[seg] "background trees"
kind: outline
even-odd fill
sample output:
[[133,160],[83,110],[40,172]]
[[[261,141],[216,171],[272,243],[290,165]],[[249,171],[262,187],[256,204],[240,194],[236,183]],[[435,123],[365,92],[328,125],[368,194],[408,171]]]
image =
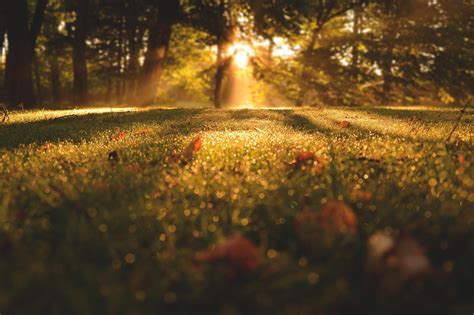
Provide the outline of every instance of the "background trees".
[[[277,105],[290,104],[303,105],[339,105],[430,102],[463,103],[473,94],[473,5],[471,0],[451,1],[411,0],[393,1],[343,0],[181,0],[135,0],[131,1],[113,0],[5,0],[0,5],[0,54],[1,98],[13,107],[23,103],[27,106],[67,103],[78,105],[105,103],[141,105],[173,100],[178,101],[212,102],[216,108],[223,106],[229,83],[230,66],[238,53],[234,47],[236,42],[247,47],[248,71],[253,75],[251,84],[258,88],[261,97],[253,101]],[[268,101],[277,94],[278,101]]]

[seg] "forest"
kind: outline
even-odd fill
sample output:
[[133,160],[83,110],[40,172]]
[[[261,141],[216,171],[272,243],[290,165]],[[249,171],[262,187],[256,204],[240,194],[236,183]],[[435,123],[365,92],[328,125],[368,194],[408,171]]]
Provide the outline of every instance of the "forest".
[[474,313],[474,0],[0,0],[0,315],[75,315],[92,314],[115,315],[295,315],[398,314],[465,315]]
[[15,109],[22,103],[25,108],[56,107],[66,104],[77,106],[96,104],[110,104],[140,106],[154,104],[198,103],[217,107],[247,103],[270,106],[400,104],[464,104],[473,93],[473,5],[471,0],[413,0],[379,1],[360,0],[338,1],[289,0],[227,1],[132,0],[128,1],[112,0],[43,0],[33,1],[2,1],[0,9],[0,55],[1,99]]

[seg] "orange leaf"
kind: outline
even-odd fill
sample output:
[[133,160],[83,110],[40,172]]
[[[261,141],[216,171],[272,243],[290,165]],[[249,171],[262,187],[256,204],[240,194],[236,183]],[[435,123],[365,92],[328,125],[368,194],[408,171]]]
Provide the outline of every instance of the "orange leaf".
[[465,158],[464,154],[459,154],[458,158],[458,162],[462,165],[464,165],[466,161]]
[[181,154],[175,152],[170,155],[169,160],[172,163],[176,163],[180,162],[184,164],[193,159],[195,153],[199,152],[201,150],[202,146],[202,141],[201,137],[198,137],[192,141],[185,149]]
[[322,160],[317,157],[313,152],[304,151],[304,152],[299,153],[295,158],[290,164],[289,167],[296,170],[299,169],[306,164],[313,164],[318,161],[318,164],[322,165]]
[[351,126],[350,122],[346,121],[342,121],[337,124],[341,127],[341,128],[346,129],[350,127]]
[[330,246],[337,236],[346,234],[353,235],[357,233],[357,229],[358,221],[357,217],[353,211],[348,205],[341,201],[330,201],[318,212],[307,209],[297,214],[295,218],[295,232],[299,239],[304,245],[309,247],[318,246]]
[[334,232],[338,232],[344,234],[356,234],[357,232],[358,219],[352,208],[348,206],[345,202],[341,201],[330,201],[325,205],[324,205],[319,214],[319,223],[325,230]]
[[126,133],[123,131],[121,131],[111,137],[112,140],[115,141],[121,141],[125,139],[126,137]]
[[236,235],[206,251],[198,253],[195,256],[196,261],[201,262],[216,262],[221,261],[227,263],[233,272],[251,272],[257,269],[260,262],[260,252],[254,243],[240,235]]
[[373,194],[369,191],[358,190],[354,190],[351,194],[352,198],[356,200],[357,201],[364,202],[368,202],[372,200],[373,196]]

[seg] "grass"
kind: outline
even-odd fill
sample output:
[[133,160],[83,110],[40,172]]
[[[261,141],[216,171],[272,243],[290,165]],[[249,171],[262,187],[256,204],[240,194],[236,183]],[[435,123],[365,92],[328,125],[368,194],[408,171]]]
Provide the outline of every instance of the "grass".
[[[474,287],[474,222],[473,111],[466,113],[452,143],[444,142],[459,112],[455,109],[392,107],[388,108],[336,108],[287,110],[124,109],[16,112],[0,131],[0,311],[6,314],[339,314],[347,313],[386,314],[394,313],[467,314],[471,312]],[[369,237],[380,231],[392,238],[406,235],[419,244],[430,265],[429,274],[404,281],[391,281],[391,268],[373,269],[370,263]],[[196,254],[235,235],[241,235],[257,246],[260,257],[258,267],[248,272],[229,273],[229,262],[196,261]],[[332,200],[343,200],[357,216],[356,234],[311,227],[300,228]],[[171,163],[168,157],[175,151],[183,150],[198,135],[202,137],[203,147],[187,165]],[[318,155],[318,167],[305,163],[300,169],[288,165],[304,150]],[[340,121],[349,121],[349,128],[342,128]],[[110,152],[115,152],[114,161],[109,160]]]

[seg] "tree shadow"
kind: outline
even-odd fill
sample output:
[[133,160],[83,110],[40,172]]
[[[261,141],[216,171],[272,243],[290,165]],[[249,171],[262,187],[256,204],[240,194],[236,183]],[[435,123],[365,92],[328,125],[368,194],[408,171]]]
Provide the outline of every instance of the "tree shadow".
[[[380,116],[383,116],[394,119],[404,119],[408,120],[411,119],[416,118],[422,121],[426,121],[431,123],[436,122],[440,122],[453,120],[458,116],[461,109],[453,108],[438,108],[430,110],[428,109],[409,109],[401,107],[374,107],[372,108],[354,108],[346,109],[350,112],[368,114],[372,114]],[[468,109],[465,117],[468,118],[470,115],[474,115],[474,110],[470,110]]]
[[202,110],[194,109],[158,109],[149,111],[114,113],[106,113],[82,115],[61,117],[48,120],[36,121],[28,123],[20,122],[7,125],[0,127],[0,148],[14,149],[24,145],[66,141],[77,143],[90,139],[104,132],[120,129],[125,130],[144,123],[162,125],[166,125],[163,131],[166,135],[170,133],[181,135],[185,135],[204,127],[205,122],[194,117],[204,112]]

